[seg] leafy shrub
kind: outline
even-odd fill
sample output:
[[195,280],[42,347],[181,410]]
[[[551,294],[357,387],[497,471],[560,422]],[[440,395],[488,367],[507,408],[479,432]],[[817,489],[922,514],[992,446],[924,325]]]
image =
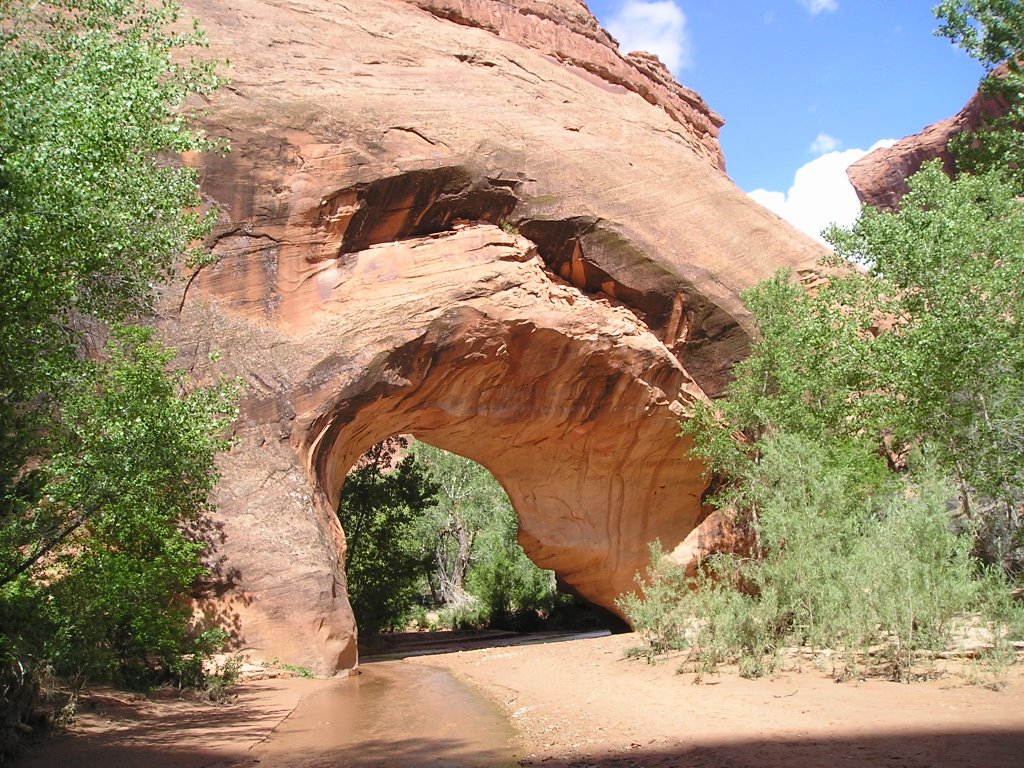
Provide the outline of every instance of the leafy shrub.
[[441,610],[438,615],[438,627],[455,630],[476,630],[489,628],[491,624],[491,616],[490,607],[475,599],[471,599],[459,605],[447,607]]
[[688,640],[687,636],[694,619],[688,608],[687,596],[692,584],[682,567],[668,559],[658,540],[649,545],[650,562],[645,580],[640,574],[635,575],[642,594],[628,593],[616,602],[628,617],[635,631],[640,634],[647,646],[651,655],[685,647]]
[[170,668],[172,680],[178,688],[202,689],[207,687],[209,675],[207,671],[213,655],[223,649],[229,638],[228,633],[219,627],[201,632],[193,639],[191,653],[185,654],[174,660]]
[[[891,677],[903,680],[921,650],[941,648],[949,641],[953,620],[967,611],[980,611],[990,625],[1015,621],[1004,578],[1024,574],[1024,533],[1021,528],[1024,476],[1020,447],[1024,442],[1024,348],[1021,343],[1024,207],[1004,169],[949,179],[937,162],[916,173],[897,213],[865,208],[853,228],[825,233],[837,251],[830,265],[842,268],[809,289],[782,272],[742,294],[761,331],[748,358],[734,368],[735,379],[715,406],[701,404],[683,429],[716,476],[716,505],[732,508],[757,536],[751,559],[714,559],[683,591],[660,591],[657,573],[649,577],[656,616],[697,616],[685,636],[695,658],[709,665],[737,659],[745,673],[760,674],[783,645],[832,646],[846,651],[848,661],[860,663],[869,651],[884,659]],[[974,40],[968,17],[1019,21],[1020,12],[991,14],[988,4],[944,4],[939,12],[957,20],[954,28]],[[988,29],[1006,43],[1007,26]]]
[[814,443],[794,436],[775,435],[760,442],[761,458],[740,495],[757,511],[755,524],[763,550],[759,557],[715,556],[690,579],[654,545],[647,578],[638,580],[644,595],[627,597],[619,604],[654,653],[676,648],[689,648],[691,661],[704,670],[722,663],[738,663],[743,674],[756,676],[774,669],[781,648],[806,645],[843,649],[851,661],[863,664],[868,651],[880,649],[890,677],[905,679],[919,650],[946,648],[955,619],[972,610],[984,610],[997,621],[991,606],[992,594],[1006,594],[999,581],[983,573],[970,554],[971,536],[953,531],[947,510],[955,489],[929,471],[913,482],[866,487],[859,467],[840,446],[829,456]]
[[207,496],[218,479],[213,457],[228,444],[217,436],[234,415],[232,387],[216,387],[179,394],[182,376],[165,372],[173,354],[153,342],[150,328],[116,328],[106,348],[107,359],[83,366],[80,380],[65,392],[61,418],[50,430],[52,445],[48,460],[36,471],[42,488],[33,506],[21,505],[21,514],[5,522],[0,539],[0,615],[5,652],[24,658],[44,659],[60,674],[118,679],[126,684],[143,686],[166,677],[182,655],[190,653],[191,609],[186,599],[197,577],[205,572],[201,560],[206,545],[188,530],[211,510]]

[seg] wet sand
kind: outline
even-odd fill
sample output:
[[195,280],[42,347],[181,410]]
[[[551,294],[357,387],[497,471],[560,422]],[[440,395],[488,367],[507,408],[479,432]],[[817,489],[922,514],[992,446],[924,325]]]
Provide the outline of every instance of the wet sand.
[[71,731],[29,748],[16,765],[32,768],[171,768],[213,768],[256,765],[295,768],[394,768],[401,765],[428,768],[512,768],[517,765],[517,735],[500,708],[444,670],[391,661],[365,665],[361,674],[337,680],[278,679],[246,682],[238,687],[236,700],[222,704],[183,700],[167,693],[153,700],[112,691],[90,693],[84,710]]
[[515,748],[516,734],[501,709],[441,668],[415,667],[396,660],[364,665],[362,674],[309,695],[267,740],[251,751],[262,765],[296,768],[394,768],[399,765],[421,768],[512,768],[518,764]]
[[[278,768],[360,768],[364,766],[497,767],[516,763],[558,768],[692,767],[797,766],[1021,768],[1024,764],[1024,669],[1019,665],[1008,670],[1008,689],[997,692],[954,675],[908,686],[879,680],[835,684],[828,670],[811,664],[771,679],[745,680],[728,673],[694,685],[692,675],[676,673],[676,660],[653,665],[623,658],[636,637],[620,635],[563,642],[467,650],[364,665],[367,674],[347,680],[257,680],[240,685],[237,699],[225,706],[171,700],[120,702],[110,697],[94,711],[85,711],[74,731],[34,749],[20,765],[36,768],[122,768],[215,768],[250,765]],[[967,661],[962,669],[968,676],[984,674]],[[451,679],[448,673],[480,693],[478,698]]]

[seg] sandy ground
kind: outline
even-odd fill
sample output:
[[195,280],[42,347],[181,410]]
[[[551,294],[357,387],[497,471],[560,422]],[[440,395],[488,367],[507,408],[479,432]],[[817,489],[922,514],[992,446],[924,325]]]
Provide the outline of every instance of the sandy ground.
[[[1008,671],[1007,689],[997,692],[980,685],[969,685],[958,675],[906,685],[880,680],[836,683],[830,673],[805,662],[804,668],[768,679],[746,680],[732,674],[704,678],[703,684],[694,684],[694,674],[677,674],[678,661],[667,660],[652,666],[641,660],[626,660],[624,651],[638,643],[633,635],[616,636],[535,646],[487,649],[410,659],[407,663],[443,666],[499,703],[509,714],[523,741],[523,765],[666,768],[670,766],[738,768],[746,766],[855,766],[1024,768],[1024,671],[1019,664]],[[976,670],[969,661],[963,670],[972,678]]]
[[[967,685],[959,674],[908,686],[879,680],[835,683],[829,671],[805,662],[803,669],[760,680],[745,680],[731,674],[705,678],[703,684],[693,685],[693,675],[676,673],[677,660],[652,665],[623,657],[636,638],[622,635],[546,644],[496,647],[414,657],[377,667],[367,663],[362,685],[375,678],[432,672],[419,665],[447,670],[502,708],[518,733],[509,745],[514,764],[549,767],[739,768],[745,766],[860,766],[1024,768],[1024,668],[1010,668],[1007,689],[997,692],[980,685]],[[343,754],[322,735],[326,729],[338,730],[338,719],[331,724],[318,701],[354,682],[271,679],[245,682],[234,701],[223,706],[163,697],[153,702],[100,691],[84,709],[76,729],[32,748],[18,764],[32,768],[144,766],[148,768],[206,768],[251,765],[274,768],[376,766],[490,766],[510,764],[483,750],[429,759],[422,756],[431,739],[421,724],[391,726],[402,745],[376,733],[372,751],[362,746]],[[434,703],[419,723],[442,719],[448,713]],[[301,756],[294,744],[306,744]],[[964,672],[974,675],[970,661]]]
[[75,724],[68,732],[49,737],[40,743],[28,745],[15,763],[20,768],[203,768],[254,764],[252,754],[295,709],[303,699],[337,682],[292,678],[286,679],[251,680],[238,687],[235,698],[222,704],[180,698],[169,691],[150,698],[109,690],[93,690],[84,695]]

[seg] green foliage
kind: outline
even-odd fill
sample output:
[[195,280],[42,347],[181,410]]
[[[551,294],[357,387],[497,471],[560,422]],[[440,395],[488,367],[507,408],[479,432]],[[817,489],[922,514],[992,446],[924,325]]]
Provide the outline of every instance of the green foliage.
[[279,658],[275,656],[274,658],[268,661],[264,661],[260,664],[265,668],[278,668],[300,677],[310,679],[314,677],[312,670],[305,666],[286,663],[282,663]]
[[305,666],[289,664],[283,664],[281,668],[299,677],[307,679],[312,679],[314,675],[311,669]]
[[937,164],[929,164],[910,180],[911,190],[897,214],[866,209],[850,231],[833,229],[828,234],[838,258],[867,265],[869,270],[838,276],[812,293],[791,282],[785,272],[745,293],[743,299],[757,318],[761,335],[750,357],[738,366],[723,412],[731,425],[755,441],[769,426],[819,439],[838,435],[854,437],[869,429],[868,440],[877,440],[880,430],[891,430],[899,437],[944,435],[952,419],[958,431],[981,419],[984,395],[1019,383],[1024,364],[1024,350],[1019,343],[1024,299],[1017,287],[1024,276],[1024,257],[1017,246],[1024,234],[1024,210],[1010,187],[995,175],[948,180]]
[[1018,0],[944,0],[935,7],[934,12],[941,23],[935,34],[947,37],[990,70],[1004,63],[1015,63],[1024,42],[1024,9]]
[[164,371],[173,355],[152,342],[149,328],[117,328],[107,348],[107,359],[80,366],[80,379],[64,393],[58,421],[47,433],[53,447],[47,461],[33,472],[40,491],[35,505],[22,504],[0,530],[0,608],[8,653],[44,658],[65,674],[115,675],[132,680],[155,665],[165,669],[190,649],[186,631],[191,612],[187,603],[173,596],[188,594],[194,579],[204,571],[200,559],[206,544],[189,529],[209,510],[208,495],[217,479],[213,456],[227,444],[217,436],[234,416],[232,389],[226,386],[179,393],[184,377]]
[[1018,0],[944,0],[933,10],[941,23],[936,33],[948,38],[982,63],[988,74],[982,81],[981,89],[988,97],[1000,100],[1008,109],[1004,116],[991,119],[981,129],[954,137],[950,145],[957,162],[958,170],[971,173],[1000,172],[1016,183],[1018,191],[1024,187],[1024,178],[1018,175],[1024,164],[1024,135],[1019,131],[1024,122],[1024,102],[1021,97],[1024,87],[1024,69],[1020,51],[1024,43],[1024,9]]
[[[705,406],[685,429],[696,437],[696,449],[720,472],[741,480],[757,460],[759,440],[774,430],[800,436],[824,445],[848,444],[850,455],[880,453],[888,457],[891,468],[904,469],[909,451],[921,452],[957,482],[966,524],[980,534],[978,552],[1016,571],[1022,562],[1018,508],[1024,497],[1024,468],[1019,459],[1024,443],[1024,416],[1019,395],[1024,391],[1024,345],[1020,343],[1024,313],[1024,251],[1024,208],[1011,187],[996,174],[948,180],[937,164],[929,164],[911,179],[911,191],[896,214],[866,209],[850,231],[830,231],[837,258],[868,265],[867,271],[849,271],[811,292],[793,283],[785,272],[743,294],[762,331],[748,359],[736,367],[736,379],[714,412]],[[871,482],[886,470],[878,462],[861,461],[865,481]]]
[[[468,459],[419,442],[409,446],[403,438],[394,438],[375,447],[347,477],[338,514],[348,539],[347,568],[350,597],[361,632],[368,634],[400,627],[418,612],[420,625],[428,624],[424,607],[413,605],[417,596],[440,608],[435,625],[457,628],[500,627],[518,629],[530,626],[552,611],[558,600],[552,573],[541,571],[530,561],[516,541],[518,519],[503,490],[486,469]],[[410,453],[398,461],[398,455],[408,449]]]
[[431,553],[433,566],[427,575],[431,591],[441,602],[461,609],[460,623],[466,626],[490,626],[521,630],[535,624],[550,613],[559,600],[552,573],[543,571],[530,561],[517,541],[518,518],[503,489],[486,469],[471,460],[418,442],[414,449],[439,487],[434,504],[422,520],[419,534]]
[[172,64],[171,52],[200,40],[196,34],[169,34],[165,27],[177,17],[173,3],[156,6],[132,0],[0,0],[0,248],[5,274],[0,289],[0,510],[20,495],[26,458],[45,452],[45,427],[51,416],[46,404],[59,399],[62,387],[75,380],[81,331],[90,325],[88,318],[117,322],[147,312],[161,280],[170,275],[175,257],[206,231],[206,218],[193,209],[198,203],[194,172],[158,161],[162,153],[200,148],[205,145],[187,126],[187,113],[177,109],[187,92],[206,92],[215,84],[207,66]]
[[693,621],[686,598],[692,585],[684,569],[667,558],[659,540],[649,544],[650,563],[648,567],[646,581],[637,573],[636,580],[641,593],[628,593],[619,598],[618,605],[628,618],[633,628],[644,640],[649,661],[653,659],[653,655],[686,647],[688,633]]
[[855,667],[873,650],[894,679],[906,679],[920,650],[944,648],[955,620],[969,610],[982,613],[1000,644],[998,627],[1016,623],[1003,574],[1019,574],[1024,566],[1020,516],[1024,493],[1024,346],[1021,342],[1024,317],[1024,208],[1005,169],[949,180],[936,162],[916,173],[897,213],[865,209],[852,229],[828,232],[840,271],[825,284],[806,289],[782,273],[743,295],[762,332],[721,401],[701,408],[684,430],[719,478],[716,504],[736,510],[738,524],[750,526],[756,544],[750,558],[716,557],[681,589],[670,562],[659,557],[644,586],[646,602],[633,597],[623,607],[653,639],[652,648],[689,644],[699,669],[735,660],[745,675],[771,670],[783,646],[803,645],[839,647]]
[[478,550],[477,537],[489,524],[507,532],[508,517],[515,518],[504,492],[487,470],[470,460],[423,443],[417,443],[414,450],[437,486],[437,493],[426,515],[421,520],[417,531],[421,541],[427,543],[426,552],[429,561],[428,582],[435,603],[457,605],[472,601],[466,591],[467,574]]
[[194,171],[170,163],[168,154],[207,147],[188,126],[189,113],[178,108],[188,93],[208,93],[217,83],[208,65],[173,63],[172,52],[203,41],[198,32],[179,34],[168,31],[178,14],[174,3],[151,4],[136,0],[0,0],[0,243],[4,272],[0,295],[0,489],[9,490],[17,481],[27,458],[40,452],[40,429],[50,418],[40,402],[57,400],[66,381],[75,379],[81,331],[94,319],[121,322],[149,312],[158,286],[171,275],[176,258],[208,230],[209,219],[199,210]]
[[188,653],[183,653],[174,658],[169,665],[171,678],[179,688],[202,689],[212,685],[218,693],[225,687],[237,681],[239,663],[229,664],[222,674],[209,675],[207,665],[212,656],[223,648],[228,640],[228,633],[219,628],[211,628],[198,633],[192,640]]
[[350,599],[360,630],[367,635],[398,627],[404,623],[423,571],[424,556],[413,535],[415,525],[432,501],[436,486],[413,454],[397,460],[396,454],[407,447],[406,440],[399,438],[377,445],[346,478],[338,514],[347,540],[346,565]]
[[553,572],[541,570],[527,556],[517,541],[518,519],[507,498],[502,498],[502,503],[495,508],[495,517],[487,522],[475,539],[473,559],[467,575],[467,592],[485,609],[487,625],[499,628],[519,630],[527,629],[539,623],[542,617],[548,616],[559,601]]
[[1019,344],[1024,300],[1019,288],[1024,272],[1024,257],[1019,246],[1024,236],[1024,210],[1013,189],[996,174],[948,179],[937,163],[931,163],[914,176],[899,213],[894,214],[865,209],[851,231],[834,230],[829,234],[839,257],[869,263],[871,279],[888,298],[881,306],[891,325],[878,335],[876,374],[890,394],[908,399],[888,413],[898,431],[932,437],[947,431],[950,419],[959,433],[967,422],[983,417],[984,395],[1020,382],[1024,364],[1024,348]]
[[620,604],[655,652],[688,646],[695,667],[703,671],[725,662],[738,663],[743,674],[754,677],[774,669],[782,648],[803,645],[844,650],[851,665],[869,667],[868,650],[878,650],[892,679],[907,679],[919,650],[946,648],[954,620],[969,610],[985,608],[999,581],[980,576],[970,555],[970,537],[950,529],[947,507],[951,486],[927,471],[916,481],[866,485],[858,462],[849,462],[846,449],[830,453],[808,439],[778,433],[761,441],[761,459],[742,490],[747,502],[758,505],[761,557],[716,556],[690,580],[655,547],[647,580],[638,580],[644,597],[630,596]]
[[[201,209],[194,172],[173,161],[176,153],[210,146],[189,127],[190,113],[180,107],[188,93],[207,93],[217,84],[210,65],[184,62],[180,50],[203,42],[197,30],[177,32],[177,5],[136,0],[0,0],[0,252],[4,273],[0,295],[0,656],[34,667],[48,665],[73,676],[105,675],[143,684],[161,676],[196,679],[183,660],[208,655],[216,634],[189,640],[187,597],[202,566],[202,521],[216,476],[213,456],[227,444],[217,436],[233,416],[231,387],[190,389],[182,374],[167,372],[173,356],[153,342],[151,332],[124,324],[150,315],[160,284],[173,274],[178,257],[207,232],[212,218]],[[117,325],[103,349],[108,324]]]
[[888,396],[877,388],[876,362],[871,359],[876,342],[870,330],[876,321],[875,308],[884,300],[877,286],[860,274],[833,281],[812,295],[783,272],[743,293],[743,300],[758,320],[760,337],[754,341],[750,356],[736,366],[727,397],[711,406],[698,407],[694,419],[683,428],[697,437],[696,450],[718,470],[735,477],[744,473],[757,454],[749,449],[771,430],[783,430],[824,442],[840,437],[870,443],[878,434],[864,435],[864,423],[879,422],[878,411],[885,407]]
[[210,672],[206,672],[201,685],[195,687],[204,691],[209,700],[216,702],[222,702],[231,699],[230,688],[239,682],[244,659],[240,654],[234,654],[225,660],[223,664],[217,666]]
[[1024,499],[1024,466],[1019,462],[1024,441],[1024,413],[1019,395],[1024,391],[1024,295],[1020,288],[1024,279],[1024,207],[1010,184],[994,173],[948,179],[934,163],[915,175],[901,211],[894,215],[866,209],[850,232],[834,230],[830,235],[839,256],[871,263],[870,278],[892,298],[883,305],[890,320],[873,345],[875,384],[884,395],[881,425],[905,446],[914,440],[958,482],[962,508],[970,524],[991,535],[980,540],[991,549],[989,559],[1000,559],[1014,572],[1022,563],[1018,508]]

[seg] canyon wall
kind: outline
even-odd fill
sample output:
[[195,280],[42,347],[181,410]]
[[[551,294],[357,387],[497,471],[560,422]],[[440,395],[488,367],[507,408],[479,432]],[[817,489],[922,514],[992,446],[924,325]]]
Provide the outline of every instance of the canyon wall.
[[1005,100],[997,94],[986,94],[978,91],[956,115],[933,124],[916,134],[902,139],[892,146],[876,149],[851,165],[846,172],[862,204],[885,210],[895,210],[903,196],[909,191],[907,179],[919,170],[926,161],[940,159],[947,173],[951,175],[956,171],[955,161],[948,149],[949,140],[960,134],[982,128],[990,118],[1005,116],[1008,107]]
[[185,0],[209,32],[211,57],[230,60],[229,83],[203,108],[206,130],[231,142],[230,154],[186,158],[201,169],[203,195],[220,210],[218,225],[208,244],[218,258],[168,291],[161,330],[199,380],[238,375],[246,385],[234,448],[224,458],[216,499],[219,560],[205,607],[212,619],[230,624],[240,647],[330,676],[357,664],[356,626],[346,599],[343,533],[334,514],[344,477],[362,451],[391,434],[406,433],[486,465],[507,490],[520,518],[520,541],[535,563],[555,570],[562,585],[609,610],[646,562],[647,543],[658,537],[670,550],[701,533],[706,483],[677,427],[694,402],[720,393],[754,330],[737,294],[781,267],[811,272],[822,248],[749,200],[726,176],[717,137],[722,120],[649,54],[623,55],[578,0],[288,0]]

